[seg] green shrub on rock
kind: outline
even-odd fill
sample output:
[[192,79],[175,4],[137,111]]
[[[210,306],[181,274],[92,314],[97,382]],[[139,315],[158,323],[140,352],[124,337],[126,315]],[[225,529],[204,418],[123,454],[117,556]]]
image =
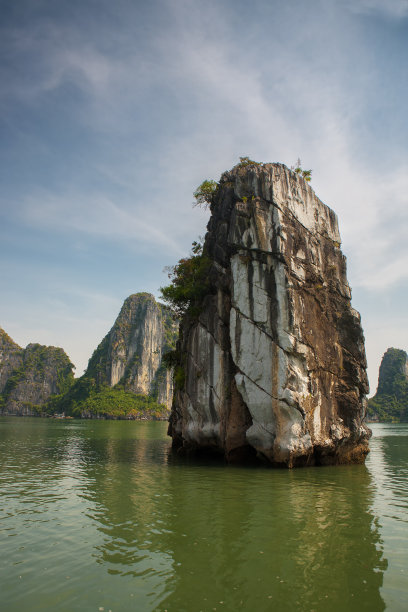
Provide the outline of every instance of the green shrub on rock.
[[198,242],[194,242],[192,248],[192,255],[188,258],[181,259],[176,265],[169,268],[168,276],[172,282],[167,286],[160,288],[162,299],[169,304],[170,307],[177,316],[180,316],[187,312],[195,316],[199,311],[201,302],[204,297],[209,291],[210,286],[208,277],[211,265],[211,259],[203,253],[202,245]]
[[193,194],[196,200],[196,206],[202,206],[206,209],[211,204],[213,196],[218,188],[218,183],[213,180],[204,180],[199,187],[195,190],[194,194]]

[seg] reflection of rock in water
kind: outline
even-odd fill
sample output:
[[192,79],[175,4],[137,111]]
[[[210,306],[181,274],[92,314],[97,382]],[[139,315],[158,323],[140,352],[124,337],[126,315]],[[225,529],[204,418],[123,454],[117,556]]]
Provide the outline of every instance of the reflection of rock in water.
[[384,605],[380,593],[386,561],[382,559],[381,543],[377,526],[370,511],[373,489],[370,475],[364,467],[331,470],[303,471],[292,474],[272,474],[268,471],[209,469],[188,469],[181,480],[177,469],[170,473],[177,507],[169,527],[168,547],[173,551],[175,573],[167,586],[172,592],[160,604],[160,610],[220,609],[220,601],[227,610],[319,610],[338,609],[383,611]]
[[[118,423],[105,423],[101,426],[111,425],[112,431],[87,442],[83,457],[86,473],[84,494],[99,535],[95,548],[95,559],[120,580],[127,576],[132,577],[132,592],[138,593],[137,608],[145,610],[250,610],[317,610],[339,609],[381,611],[385,608],[380,593],[386,563],[382,558],[382,545],[371,509],[374,488],[370,474],[364,466],[299,471],[291,473],[257,469],[230,468],[166,461],[167,442],[159,439],[116,438],[112,435]],[[128,583],[123,580],[123,589],[128,590]],[[147,429],[158,424],[146,423]]]
[[[376,492],[373,505],[375,512],[381,516],[381,531],[384,535],[384,541],[383,545],[384,553],[390,560],[389,569],[385,575],[382,593],[388,608],[392,609],[404,609],[403,603],[407,598],[407,584],[406,571],[408,560],[408,552],[404,546],[407,537],[408,517],[408,493],[407,489],[408,473],[408,424],[392,425],[375,425],[375,433],[371,445],[370,459],[367,466],[375,476]],[[398,608],[398,601],[402,607]]]
[[138,432],[142,436],[135,438],[135,428],[129,428],[129,423],[105,422],[94,424],[104,435],[100,437],[97,431],[94,440],[87,440],[88,445],[83,458],[86,465],[87,485],[84,495],[92,509],[89,514],[94,521],[100,535],[94,553],[97,563],[104,565],[108,574],[138,578],[131,590],[128,583],[123,585],[124,591],[135,591],[135,597],[130,601],[141,609],[153,609],[157,598],[162,598],[166,584],[162,576],[171,573],[172,557],[164,546],[166,527],[165,517],[171,513],[171,500],[166,492],[166,472],[168,440],[146,437],[162,423],[138,423]]
[[393,517],[407,523],[408,503],[408,493],[406,485],[408,477],[408,448],[407,444],[408,430],[408,425],[387,425],[377,426],[383,428],[382,435],[372,439],[369,466],[376,477],[377,489],[376,498],[392,506],[387,518]]
[[399,477],[405,472],[405,474],[408,470],[408,447],[406,443],[408,434],[408,424],[401,425],[386,425],[386,430],[390,435],[384,435],[377,441],[381,442],[381,448],[383,455],[383,461],[385,466]]

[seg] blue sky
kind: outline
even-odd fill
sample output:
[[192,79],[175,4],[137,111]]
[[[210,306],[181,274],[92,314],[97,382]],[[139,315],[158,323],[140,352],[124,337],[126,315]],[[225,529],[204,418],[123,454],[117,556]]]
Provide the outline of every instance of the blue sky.
[[354,307],[360,311],[365,332],[371,390],[375,392],[380,358],[389,346],[408,349],[408,124],[407,120],[408,80],[408,0],[206,0],[152,0],[148,3],[135,0],[0,0],[0,250],[0,325],[23,347],[30,341],[62,346],[73,360],[79,376],[96,346],[112,325],[124,299],[133,292],[148,291],[156,294],[167,279],[162,269],[188,253],[192,241],[204,233],[209,213],[192,207],[192,192],[204,178],[217,178],[245,155],[259,161],[277,161],[292,165],[299,156],[305,167],[313,169],[312,185],[318,196],[338,213]]

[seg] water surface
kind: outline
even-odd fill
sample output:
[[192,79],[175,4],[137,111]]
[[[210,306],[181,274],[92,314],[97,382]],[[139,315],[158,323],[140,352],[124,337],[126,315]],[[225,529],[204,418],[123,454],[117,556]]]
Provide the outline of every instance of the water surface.
[[271,610],[275,611],[406,610],[408,595],[408,425],[374,425],[370,456],[365,466],[307,468],[285,471],[257,468],[241,468],[177,460],[169,452],[170,441],[166,435],[166,422],[72,421],[4,417],[0,419],[0,608],[11,612],[76,611],[194,611]]

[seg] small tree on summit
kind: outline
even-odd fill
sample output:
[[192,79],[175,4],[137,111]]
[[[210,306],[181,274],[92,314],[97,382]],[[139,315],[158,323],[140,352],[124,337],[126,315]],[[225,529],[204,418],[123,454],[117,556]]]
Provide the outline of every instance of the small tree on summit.
[[196,200],[195,206],[202,206],[206,209],[211,204],[212,198],[216,191],[218,187],[218,183],[213,180],[204,180],[200,186],[196,190],[193,195]]
[[239,167],[252,166],[258,166],[262,165],[261,162],[257,162],[253,160],[252,160],[247,156],[246,156],[238,158],[240,159]]
[[300,175],[306,180],[304,181],[310,182],[311,178],[312,170],[303,170],[301,166],[301,160],[302,159],[298,158],[295,166],[291,166],[291,170]]

